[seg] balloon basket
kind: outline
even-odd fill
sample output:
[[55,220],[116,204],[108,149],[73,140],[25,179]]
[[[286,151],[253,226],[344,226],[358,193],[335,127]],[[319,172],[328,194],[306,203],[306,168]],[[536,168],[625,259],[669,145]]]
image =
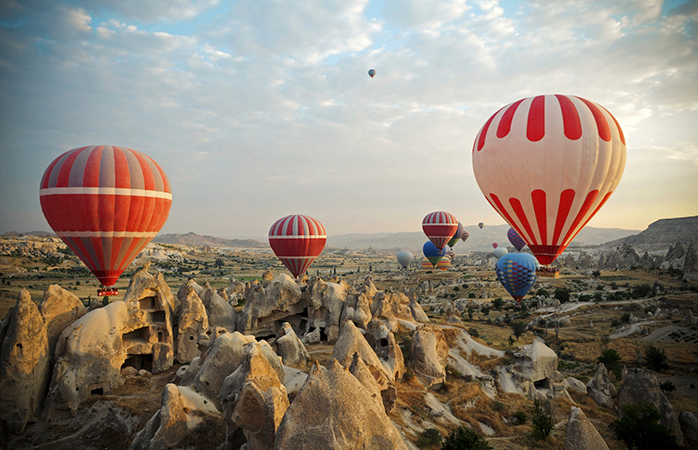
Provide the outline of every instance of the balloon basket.
[[100,288],[102,289],[98,289],[98,294],[96,294],[100,297],[109,296],[114,296],[119,294],[119,293],[118,289],[114,288]]
[[539,277],[555,278],[559,278],[559,269],[547,266],[540,266],[536,271],[536,276]]

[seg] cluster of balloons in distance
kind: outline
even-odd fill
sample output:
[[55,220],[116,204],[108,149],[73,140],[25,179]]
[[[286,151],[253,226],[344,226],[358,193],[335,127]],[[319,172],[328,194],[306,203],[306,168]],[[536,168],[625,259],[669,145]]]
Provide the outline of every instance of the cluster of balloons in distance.
[[[487,120],[476,137],[472,151],[473,170],[477,182],[485,198],[528,246],[538,263],[548,266],[561,254],[579,232],[606,202],[618,185],[624,169],[626,157],[626,145],[623,133],[616,119],[604,108],[598,104],[580,97],[563,95],[540,95],[519,100],[503,107]],[[502,283],[512,296],[519,301],[533,284],[537,265],[530,263],[531,256],[525,253],[503,255],[497,263],[497,273]],[[502,178],[501,173],[510,174]]]

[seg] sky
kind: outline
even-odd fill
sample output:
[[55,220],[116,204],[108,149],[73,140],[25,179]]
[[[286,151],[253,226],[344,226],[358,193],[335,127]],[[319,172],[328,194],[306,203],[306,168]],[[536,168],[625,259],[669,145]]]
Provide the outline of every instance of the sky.
[[39,181],[47,166],[62,153],[77,147],[106,144],[131,148],[150,155],[166,171],[174,192],[171,213],[161,233],[196,233],[223,237],[264,238],[273,222],[289,214],[307,214],[321,221],[329,234],[420,231],[423,216],[438,209],[452,212],[464,225],[505,223],[483,197],[473,175],[471,153],[475,137],[488,118],[503,106],[522,98],[543,94],[572,94],[600,103],[616,117],[627,139],[627,164],[617,190],[588,226],[642,230],[658,219],[698,215],[698,1],[434,0],[120,0],[0,0],[0,232],[50,230],[39,204]]

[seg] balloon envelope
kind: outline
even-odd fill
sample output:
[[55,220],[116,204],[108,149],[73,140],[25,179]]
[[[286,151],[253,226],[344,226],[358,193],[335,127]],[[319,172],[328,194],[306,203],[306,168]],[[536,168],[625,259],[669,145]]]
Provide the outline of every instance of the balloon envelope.
[[421,265],[423,269],[434,269],[435,267],[435,266],[428,258],[424,257],[421,262]]
[[443,249],[447,243],[454,235],[458,227],[458,222],[453,214],[442,211],[436,211],[438,212],[433,212],[424,217],[422,224],[423,231],[430,240],[439,249]]
[[498,258],[500,258],[509,252],[508,251],[506,248],[502,247],[499,247],[494,250],[494,255]]
[[323,225],[316,219],[303,215],[290,215],[276,221],[270,228],[268,237],[270,245],[275,254],[287,268],[296,278],[305,272],[313,261],[321,254],[326,242],[326,233]]
[[451,259],[447,257],[445,257],[438,261],[436,268],[443,271],[447,271],[451,264]]
[[492,246],[495,250],[498,246],[498,243],[494,242],[493,244],[492,242]]
[[507,236],[510,242],[517,250],[517,251],[521,251],[522,249],[526,244],[525,242],[517,232],[512,228],[510,228],[507,233]]
[[370,69],[368,72],[369,75],[372,79],[376,74],[376,73],[375,69]]
[[476,137],[472,152],[474,174],[481,190],[491,205],[523,239],[541,264],[550,264],[569,244],[577,234],[605,203],[618,185],[624,169],[626,157],[626,146],[623,132],[615,119],[606,109],[595,103],[575,96],[555,95],[543,95],[523,99],[506,106],[492,116],[485,124]]
[[479,222],[481,223],[478,223],[478,226],[481,230],[484,226],[484,223],[483,222]]
[[495,269],[496,275],[503,286],[515,300],[520,301],[525,296],[533,285],[536,279],[536,269],[538,266],[536,259],[531,255],[527,253],[509,253],[499,258],[496,264]]
[[464,230],[461,236],[462,241],[464,241],[464,242],[469,238],[469,234],[468,232]]
[[413,255],[411,252],[407,251],[402,251],[397,254],[397,259],[400,264],[405,268],[409,267],[413,259]]
[[51,228],[86,265],[104,286],[113,286],[121,274],[143,248],[153,239],[164,224],[170,211],[172,196],[170,184],[164,171],[153,159],[142,153],[128,148],[102,145],[72,149],[57,158],[47,167],[40,184],[40,199],[42,210]]
[[435,267],[438,263],[445,255],[445,250],[436,248],[433,242],[427,241],[423,246],[423,252],[425,256],[432,264]]
[[453,236],[447,243],[452,249],[461,238],[464,231],[463,229],[463,225],[459,222],[458,222],[456,231]]

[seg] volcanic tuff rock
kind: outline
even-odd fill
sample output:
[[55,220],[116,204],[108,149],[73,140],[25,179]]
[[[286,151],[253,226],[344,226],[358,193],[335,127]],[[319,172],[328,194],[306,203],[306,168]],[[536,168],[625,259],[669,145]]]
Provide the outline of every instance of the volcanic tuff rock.
[[337,340],[339,332],[339,323],[347,294],[351,287],[345,282],[333,283],[335,282],[326,282],[316,278],[308,284],[303,293],[303,300],[307,306],[308,322],[308,333],[304,336],[303,340],[310,343],[324,341],[333,342]]
[[686,448],[698,448],[698,413],[696,412],[682,411],[679,415],[679,420],[685,441]]
[[282,383],[276,371],[262,352],[262,348],[256,341],[246,346],[246,358],[240,366],[225,379],[219,397],[222,401],[226,424],[226,448],[231,450],[237,448],[237,444],[244,439],[239,434],[243,434],[247,443],[245,449],[250,450],[264,450],[274,448],[276,431],[290,403],[288,398],[286,389]]
[[572,407],[565,434],[564,450],[608,450],[608,446],[594,426],[581,409],[577,407]]
[[56,361],[46,402],[47,417],[53,420],[75,412],[80,404],[92,393],[109,393],[123,382],[120,371],[123,366],[132,366],[158,373],[172,366],[174,357],[172,325],[173,297],[160,272],[155,277],[147,273],[147,265],[137,271],[131,280],[123,301],[114,302],[88,313],[67,327],[59,337],[55,352]]
[[363,293],[350,292],[347,296],[342,314],[340,320],[340,324],[348,320],[352,320],[358,328],[366,329],[372,318],[370,303],[366,295]]
[[604,406],[615,411],[615,405],[612,397],[615,392],[614,386],[610,383],[607,371],[603,363],[599,363],[596,368],[596,371],[594,377],[588,381],[586,385],[588,393],[597,404]]
[[179,303],[176,315],[177,336],[176,339],[176,360],[181,363],[187,363],[200,354],[197,344],[197,337],[209,327],[208,316],[205,306],[195,291],[192,280],[182,285],[177,294]]
[[36,420],[50,373],[49,343],[47,336],[47,329],[39,310],[31,299],[27,290],[23,289],[19,293],[17,302],[0,324],[0,432],[22,434],[27,422]]
[[260,335],[275,335],[278,331],[278,321],[287,321],[290,316],[297,316],[303,313],[306,306],[301,302],[302,296],[301,289],[292,278],[285,273],[281,273],[270,282],[266,289],[259,284],[251,288],[246,295],[245,304],[238,319],[238,330],[249,334]]
[[216,326],[223,327],[230,332],[236,331],[237,314],[231,305],[224,299],[207,283],[202,292],[197,294],[206,309],[210,326]]
[[284,365],[297,368],[305,368],[310,359],[310,355],[302,342],[298,337],[291,326],[288,322],[284,322],[281,329],[277,335],[274,345],[276,349],[276,353],[281,357]]
[[660,424],[672,431],[677,437],[677,441],[681,446],[683,443],[683,438],[680,425],[672,406],[664,394],[660,391],[656,376],[651,371],[635,368],[631,368],[624,375],[622,384],[618,391],[619,414],[622,419],[623,415],[622,406],[626,404],[640,404],[649,402],[654,404],[661,415]]
[[358,379],[335,360],[328,370],[316,364],[312,367],[306,382],[286,413],[278,429],[276,437],[276,449],[290,450],[314,448],[319,450],[390,449],[408,450],[404,440],[384,411]]
[[428,389],[438,389],[445,381],[446,374],[445,367],[447,361],[449,348],[443,331],[439,327],[431,325],[423,325],[415,331],[412,337],[411,356],[411,364],[414,372],[420,382]]

